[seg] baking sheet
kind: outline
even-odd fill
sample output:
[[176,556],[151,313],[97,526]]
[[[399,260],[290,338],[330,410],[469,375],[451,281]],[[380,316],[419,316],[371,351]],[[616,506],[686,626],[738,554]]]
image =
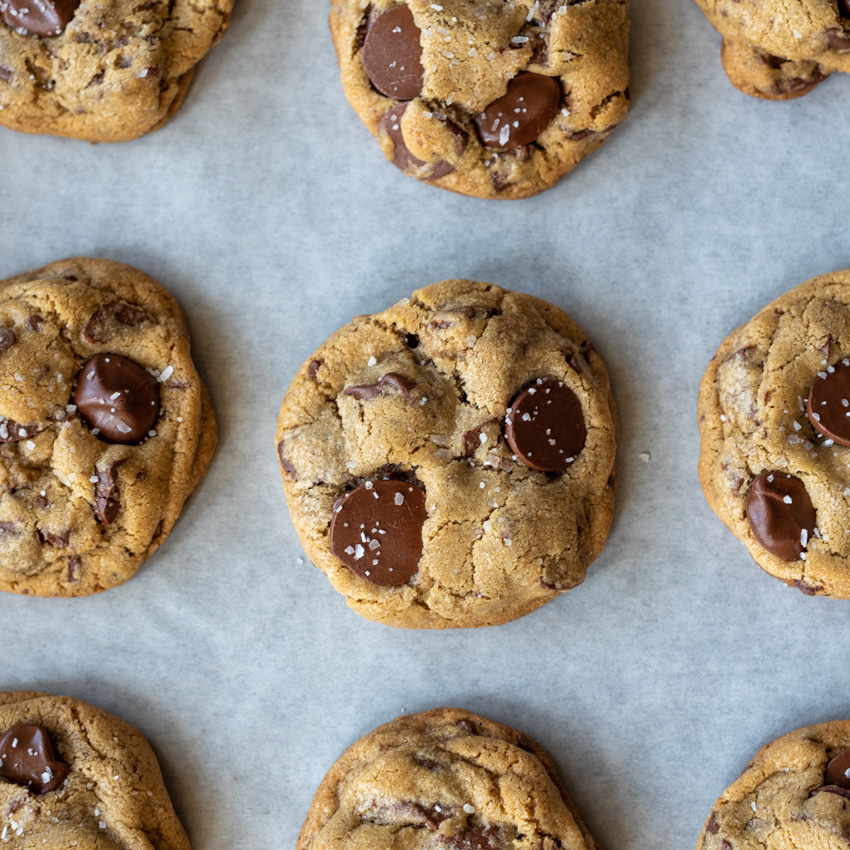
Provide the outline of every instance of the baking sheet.
[[[609,850],[692,848],[711,804],[763,742],[801,725],[850,715],[845,647],[850,603],[804,596],[762,573],[707,507],[698,485],[695,401],[701,371],[724,336],[776,296],[811,276],[850,266],[845,192],[850,80],[837,74],[800,101],[766,104],[737,93],[721,73],[719,39],[690,0],[641,0],[632,6],[633,111],[625,125],[553,190],[531,200],[498,204],[457,197],[407,179],[387,164],[341,94],[323,0],[237,0],[231,31],[202,65],[182,112],[165,129],[135,142],[111,147],[0,132],[0,278],[74,254],[103,256],[136,265],[171,288],[189,315],[196,363],[211,388],[222,436],[214,464],[165,545],[129,584],[89,600],[0,599],[4,646],[0,687],[66,693],[92,702],[138,725],[156,746],[176,808],[197,849],[292,847],[316,786],[344,746],[402,712],[456,704],[522,729],[548,748],[595,837]],[[448,277],[481,279],[532,293],[567,309],[592,339],[608,365],[621,416],[620,485],[610,540],[584,585],[514,624],[479,631],[403,632],[360,620],[304,557],[285,509],[272,443],[277,409],[292,374],[325,337],[356,314],[380,310],[420,286]]]

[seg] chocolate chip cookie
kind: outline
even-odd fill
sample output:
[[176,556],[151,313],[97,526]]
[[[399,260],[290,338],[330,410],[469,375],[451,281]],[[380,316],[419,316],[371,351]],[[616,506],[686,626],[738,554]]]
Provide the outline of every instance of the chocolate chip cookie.
[[535,742],[523,733],[460,709],[437,709],[399,718],[376,729],[357,741],[338,759],[320,785],[297,842],[295,850],[332,850],[345,846],[373,848],[479,850],[598,850],[560,781],[549,755]]
[[723,341],[702,379],[698,409],[701,438],[700,479],[710,505],[766,571],[805,592],[850,599],[850,331],[850,270],[812,279],[778,298]]
[[518,0],[513,3],[411,0],[400,4],[390,0],[332,0],[330,23],[347,99],[377,140],[388,159],[408,175],[448,190],[483,198],[521,199],[549,188],[605,140],[627,115],[629,102],[628,23],[626,0],[591,0],[579,3],[556,0]]
[[721,59],[730,81],[744,93],[761,98],[779,100],[796,98],[808,92],[834,71],[850,71],[850,2],[844,0],[802,0],[791,4],[768,0],[695,0],[722,38]]
[[233,0],[154,0],[142,3],[125,0],[0,0],[0,125],[23,132],[56,135],[97,142],[128,141],[163,126],[178,109],[189,86],[196,64],[219,41],[228,25]]
[[128,580],[167,537],[184,503],[208,467],[217,437],[208,395],[191,361],[187,324],[176,301],[163,287],[136,269],[100,258],[57,261],[39,270],[0,282],[0,590],[47,596],[83,596],[107,589]]
[[484,283],[453,280],[426,287],[381,313],[359,317],[331,337],[307,360],[293,381],[281,406],[276,441],[289,510],[307,553],[358,614],[393,626],[416,628],[471,627],[503,623],[526,614],[581,582],[588,566],[601,551],[610,524],[614,499],[617,420],[604,363],[576,324],[563,311],[539,299]]
[[782,736],[760,749],[741,775],[722,795],[715,804],[697,843],[697,850],[790,850],[794,848],[835,848],[846,845],[850,824],[850,721],[840,720],[802,728]]
[[128,850],[145,847],[160,850],[189,850],[189,843],[166,792],[156,758],[144,736],[129,724],[87,703],[67,697],[57,697],[35,692],[0,693],[0,840],[19,850]]

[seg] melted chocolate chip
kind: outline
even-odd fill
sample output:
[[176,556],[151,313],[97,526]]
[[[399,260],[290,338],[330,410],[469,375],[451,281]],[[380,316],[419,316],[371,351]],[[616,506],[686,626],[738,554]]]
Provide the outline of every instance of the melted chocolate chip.
[[557,115],[561,100],[561,86],[556,78],[524,72],[514,77],[508,85],[506,94],[492,103],[474,119],[482,143],[487,147],[515,149],[534,142]]
[[557,472],[565,470],[575,459],[584,446],[587,434],[580,401],[574,392],[562,382],[549,379],[538,379],[515,397],[508,411],[505,434],[511,449],[526,466],[540,471]]
[[809,795],[810,797],[822,792],[830,793],[850,799],[850,789],[849,789],[834,785],[825,785],[811,790]]
[[424,489],[403,481],[382,479],[365,483],[345,494],[335,503],[330,532],[330,551],[357,575],[378,586],[387,587],[404,585],[417,573],[422,551],[422,527],[427,517]]
[[120,461],[108,465],[106,469],[97,470],[97,482],[95,486],[95,505],[94,510],[97,520],[104,525],[110,525],[115,519],[120,509],[119,495],[115,473]]
[[495,419],[490,419],[467,431],[463,435],[462,440],[464,448],[464,456],[471,457],[484,443],[481,438],[485,428],[491,424],[497,424]]
[[286,458],[284,453],[285,447],[285,441],[281,441],[278,445],[278,454],[281,466],[286,473],[290,476],[291,480],[297,480],[297,471],[294,465],[288,458]]
[[0,778],[21,786],[29,788],[34,794],[43,794],[55,789],[64,781],[68,771],[67,765],[60,760],[51,737],[47,731],[37,725],[19,725],[11,728],[0,737]]
[[755,477],[746,497],[746,511],[749,524],[755,538],[767,551],[786,561],[799,560],[806,547],[802,541],[811,539],[816,522],[816,513],[803,483],[799,478],[776,472],[762,472]]
[[850,789],[850,749],[847,749],[832,758],[826,766],[824,778],[824,784],[838,786],[845,789]]
[[45,37],[55,36],[62,33],[72,18],[81,0],[5,0],[0,5],[3,19],[8,26],[29,34]]
[[17,339],[16,333],[13,329],[6,327],[0,327],[0,354],[11,348],[16,343]]
[[37,538],[42,545],[46,543],[56,548],[65,548],[68,544],[70,536],[70,529],[65,530],[60,534],[54,534],[43,529],[37,529],[36,534]]
[[385,96],[399,100],[411,100],[421,93],[424,74],[421,58],[420,30],[415,24],[412,12],[407,5],[393,6],[370,23],[363,47],[362,60],[367,75],[376,89]]
[[382,376],[376,384],[351,386],[344,389],[342,394],[351,396],[361,400],[370,400],[382,394],[389,388],[393,389],[403,395],[408,396],[416,384],[398,373],[391,372]]
[[[401,120],[409,104],[404,103],[396,106],[386,112],[381,118],[379,124],[380,129],[388,135],[394,144],[393,164],[402,171],[406,171],[410,168],[419,168],[425,166],[426,162],[414,156],[407,147],[401,129]],[[433,164],[430,172],[424,178],[428,180],[434,180],[439,179],[455,171],[453,164],[440,159]],[[467,141],[466,136],[458,127],[448,120],[441,120],[443,124],[453,137],[459,154],[463,153]]]
[[841,30],[828,30],[827,33],[828,48],[840,51],[850,50],[850,34],[847,33]]
[[44,322],[44,318],[38,314],[31,314],[25,321],[25,326],[30,330],[37,332],[39,331]]
[[308,370],[308,376],[311,380],[315,380],[319,369],[321,365],[321,361],[317,360],[311,360]]
[[808,398],[807,415],[813,426],[819,433],[844,446],[850,446],[850,360],[845,359],[817,375],[812,384]]
[[13,420],[0,416],[0,443],[11,443],[30,438],[41,430],[42,426],[35,424],[24,425]]
[[103,344],[109,341],[113,335],[125,327],[137,327],[148,321],[146,314],[141,310],[127,303],[115,302],[101,307],[88,321],[82,329],[82,336],[89,342],[93,344]]
[[145,369],[134,361],[122,356],[113,355],[95,355],[82,368],[77,376],[73,399],[80,413],[90,427],[99,430],[99,437],[108,443],[135,444],[143,440],[156,423],[159,414],[160,390],[157,380]]

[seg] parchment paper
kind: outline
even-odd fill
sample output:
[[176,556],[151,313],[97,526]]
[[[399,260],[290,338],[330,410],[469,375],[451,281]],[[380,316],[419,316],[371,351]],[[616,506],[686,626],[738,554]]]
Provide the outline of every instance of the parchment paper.
[[[625,125],[553,190],[529,201],[496,203],[457,197],[406,178],[389,165],[343,98],[322,0],[238,0],[231,30],[200,68],[183,109],[167,128],[133,143],[108,146],[0,132],[0,278],[67,256],[103,256],[136,265],[172,289],[190,317],[196,363],[211,388],[222,438],[211,468],[166,544],[130,583],[89,600],[0,597],[3,642],[0,689],[44,689],[86,699],[141,727],[157,749],[176,806],[197,850],[292,848],[316,786],[339,753],[362,734],[399,714],[444,705],[463,706],[526,731],[549,749],[592,832],[607,850],[682,850],[693,846],[713,802],[761,744],[798,726],[850,715],[846,644],[850,603],[807,597],[762,573],[707,506],[697,480],[696,392],[701,373],[723,337],[777,295],[810,277],[850,265],[847,231],[847,142],[850,135],[850,80],[838,73],[800,101],[763,103],[736,92],[720,69],[719,38],[690,0],[638,0],[632,7],[633,112]],[[357,314],[382,309],[416,288],[449,277],[468,277],[534,293],[569,311],[593,340],[611,372],[622,425],[616,517],[607,545],[582,586],[514,624],[478,631],[404,632],[362,621],[304,557],[284,504],[272,442],[278,406],[293,373],[328,334]]]

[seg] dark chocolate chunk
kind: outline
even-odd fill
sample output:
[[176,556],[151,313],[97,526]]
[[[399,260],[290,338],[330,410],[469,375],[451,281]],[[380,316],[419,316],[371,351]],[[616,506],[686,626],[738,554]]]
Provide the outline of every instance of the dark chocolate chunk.
[[80,413],[90,427],[99,430],[98,436],[106,442],[133,444],[141,442],[153,428],[159,415],[160,389],[157,380],[145,369],[134,361],[119,355],[107,355],[99,354],[91,358],[82,368],[77,376],[73,399]]
[[13,69],[3,65],[0,65],[0,80],[10,83],[14,76],[14,71]]
[[767,551],[786,561],[800,560],[813,533],[816,523],[816,513],[804,484],[799,478],[777,472],[761,472],[755,477],[746,497],[746,511],[749,524],[755,538]]
[[416,384],[398,373],[391,372],[382,376],[375,385],[357,385],[348,387],[343,390],[343,394],[351,396],[361,400],[370,400],[384,393],[386,389],[391,388],[403,395],[408,396]]
[[[384,113],[379,122],[380,129],[388,135],[393,142],[394,146],[393,164],[402,171],[407,171],[410,167],[419,168],[428,164],[414,156],[407,147],[401,129],[401,121],[408,104],[404,103],[396,106]],[[430,180],[439,179],[451,173],[456,169],[448,161],[440,160],[433,164],[430,172],[426,175],[425,179]],[[451,122],[447,120],[442,120],[444,125],[453,136],[459,155],[465,148],[467,139],[465,134]]]
[[97,481],[95,485],[95,505],[94,510],[97,520],[104,525],[109,525],[114,521],[120,509],[119,495],[115,472],[121,461],[110,464],[107,468],[96,471]]
[[308,375],[311,380],[315,380],[319,369],[322,363],[318,360],[312,360],[308,368]]
[[44,728],[34,725],[19,725],[13,727],[0,736],[0,778],[21,786],[27,787],[35,794],[44,794],[60,786],[68,773],[68,766],[60,760],[51,737]]
[[355,573],[371,583],[384,587],[398,586],[406,583],[417,573],[423,547],[422,527],[427,517],[424,489],[404,481],[383,479],[367,482],[345,494],[335,503],[330,531],[330,551]]
[[0,354],[11,348],[16,343],[17,339],[16,333],[12,328],[4,327],[0,327]]
[[575,459],[584,446],[587,434],[581,404],[575,393],[562,382],[549,379],[538,379],[516,396],[508,410],[505,433],[508,442],[513,452],[526,466],[540,471],[557,472],[565,470]]
[[809,795],[810,797],[823,792],[830,793],[850,799],[850,789],[845,788],[835,785],[824,785],[811,790]]
[[42,426],[38,424],[34,424],[24,425],[13,420],[0,416],[0,443],[11,443],[30,438],[42,430]]
[[411,100],[421,93],[424,74],[421,58],[420,30],[416,25],[411,11],[407,5],[393,6],[371,22],[363,45],[362,58],[365,71],[375,88],[382,94],[398,100]]
[[93,344],[103,344],[109,341],[113,335],[124,327],[137,327],[148,321],[146,314],[141,310],[127,303],[121,302],[114,302],[100,308],[88,321],[82,329],[81,333],[86,340]]
[[832,758],[826,766],[824,778],[824,784],[838,786],[845,789],[850,789],[850,749],[846,749]]
[[67,529],[60,534],[54,534],[43,529],[37,529],[36,534],[37,538],[42,545],[46,543],[57,548],[65,548],[68,544],[70,536],[70,529]]
[[3,19],[8,26],[29,34],[45,37],[60,35],[71,20],[81,0],[3,0],[0,7]]
[[811,386],[807,406],[807,415],[816,431],[842,445],[850,447],[850,360],[845,359],[828,368],[816,376]]
[[31,314],[25,321],[25,326],[30,330],[37,332],[39,331],[44,322],[44,318],[38,314]]
[[281,441],[278,445],[278,454],[281,465],[285,472],[290,476],[291,480],[297,480],[297,472],[295,467],[289,459],[285,457],[284,451],[285,447],[285,441]]
[[496,420],[490,419],[469,430],[464,433],[462,438],[464,449],[464,456],[470,457],[484,444],[481,438],[485,428],[491,424],[496,424]]
[[843,17],[850,17],[850,0],[838,0],[838,7],[839,15]]
[[842,30],[828,30],[827,33],[828,48],[840,51],[850,50],[850,34]]
[[514,149],[534,142],[557,115],[561,100],[561,85],[556,78],[525,72],[521,72],[508,83],[506,94],[492,103],[474,119],[482,143],[487,147]]

